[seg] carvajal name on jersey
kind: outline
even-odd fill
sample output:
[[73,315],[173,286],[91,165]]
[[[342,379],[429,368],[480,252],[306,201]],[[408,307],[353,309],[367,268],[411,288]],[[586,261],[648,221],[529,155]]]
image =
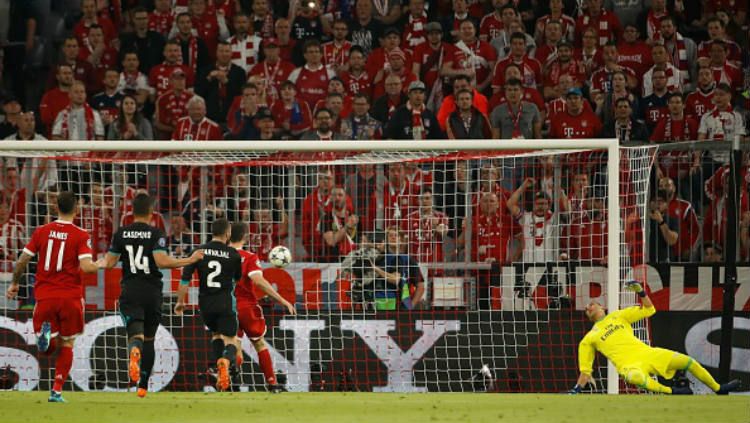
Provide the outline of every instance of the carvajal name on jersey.
[[209,256],[217,257],[220,258],[224,258],[228,259],[229,258],[229,254],[227,251],[223,251],[210,249],[205,249],[204,251],[204,255]]
[[123,238],[136,239],[150,239],[152,233],[148,231],[124,231],[123,234]]
[[49,238],[51,238],[61,240],[67,240],[69,234],[65,232],[51,231],[49,233]]

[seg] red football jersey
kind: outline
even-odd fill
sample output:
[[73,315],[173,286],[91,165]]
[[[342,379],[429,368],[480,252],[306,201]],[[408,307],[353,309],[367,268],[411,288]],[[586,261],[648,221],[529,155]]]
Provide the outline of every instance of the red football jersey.
[[295,69],[294,65],[283,60],[279,60],[275,65],[271,65],[265,61],[255,64],[250,70],[247,75],[248,79],[252,76],[261,76],[266,83],[267,87],[267,93],[271,100],[276,102],[280,97],[281,84],[288,79],[289,76]]
[[673,247],[675,254],[679,256],[686,252],[692,251],[699,237],[701,228],[696,214],[690,202],[674,197],[669,203],[667,214],[674,219],[679,220],[679,234],[678,241]]
[[551,123],[549,136],[552,138],[576,139],[581,138],[596,138],[601,131],[602,127],[601,122],[594,112],[584,109],[578,116],[572,116],[568,111],[557,113]]
[[170,88],[170,84],[169,80],[172,73],[176,68],[181,68],[185,72],[186,80],[186,87],[192,87],[194,83],[194,74],[192,68],[188,66],[179,64],[171,64],[163,63],[153,67],[149,73],[149,85],[155,88],[157,98],[164,93]]
[[293,106],[287,109],[282,101],[275,101],[271,108],[271,111],[275,121],[275,127],[282,128],[285,122],[289,125],[289,131],[298,132],[306,130],[312,127],[312,116],[310,107],[306,102],[300,101],[295,102]]
[[444,62],[452,62],[452,69],[474,69],[476,77],[475,79],[477,84],[483,83],[493,71],[492,64],[497,61],[497,52],[489,43],[478,40],[476,42],[467,45],[462,42],[460,44],[466,46],[467,49],[471,51],[472,55],[467,54],[465,51],[458,47],[459,43],[451,45],[446,49],[445,53]]
[[178,94],[171,90],[159,96],[157,100],[158,118],[159,122],[167,125],[174,126],[177,124],[178,119],[187,115],[187,103],[193,95],[187,91],[183,91]]
[[653,65],[651,54],[651,47],[643,41],[638,41],[634,43],[627,43],[625,42],[619,43],[617,48],[618,52],[617,62],[621,65],[633,69],[638,75],[642,75],[648,71]]
[[221,129],[218,124],[211,120],[206,118],[196,124],[192,120],[188,115],[178,120],[176,127],[172,135],[172,140],[199,141],[223,140],[223,134]]
[[536,88],[538,84],[542,84],[542,68],[540,64],[537,60],[530,58],[525,54],[524,57],[519,61],[514,60],[514,58],[510,56],[498,62],[493,73],[492,88],[497,89],[502,88],[504,84],[505,75],[504,75],[506,67],[513,62],[521,68],[522,76],[521,81],[523,86],[526,87]]
[[499,212],[490,216],[482,214],[477,215],[473,221],[472,225],[473,241],[473,257],[475,261],[483,262],[487,259],[494,258],[496,262],[502,265],[508,262],[508,243],[512,234],[508,219]]
[[88,233],[71,222],[58,220],[37,228],[23,251],[27,254],[32,256],[39,255],[34,290],[36,300],[59,298],[83,298],[83,289],[80,276],[80,260],[92,257],[91,241]]
[[[591,87],[591,91],[609,92],[612,90],[611,81],[611,77],[613,72],[610,72],[606,67],[602,67],[593,72],[590,79]],[[621,66],[621,70],[629,77],[637,78],[635,72],[631,69],[625,66]]]
[[699,89],[690,93],[686,98],[686,106],[685,113],[694,117],[699,121],[703,115],[715,107],[713,103],[714,90],[712,89],[707,93],[705,93]]
[[433,87],[437,81],[439,77],[440,68],[445,60],[445,55],[448,51],[450,47],[450,44],[443,42],[437,50],[433,49],[428,43],[424,43],[418,46],[414,49],[413,59],[415,63],[420,63],[420,71],[421,75],[417,75],[427,87]]
[[433,211],[432,216],[422,216],[419,210],[415,210],[408,215],[405,219],[401,220],[401,229],[407,233],[410,241],[409,248],[409,254],[416,257],[418,262],[442,262],[443,258],[443,241],[441,236],[435,233],[435,228],[441,224],[448,226],[448,218],[444,213],[437,211]]
[[554,60],[547,66],[543,85],[546,87],[554,87],[558,85],[560,77],[565,74],[569,75],[573,80],[574,84],[581,85],[586,81],[586,70],[585,65],[576,59],[572,59],[567,63],[563,64],[558,60]]
[[328,66],[343,66],[347,63],[350,50],[352,46],[351,42],[345,40],[341,46],[337,46],[334,41],[327,42],[322,45],[323,53],[323,63]]
[[[385,221],[385,227],[394,226],[400,226],[401,219],[405,219],[412,210],[418,206],[419,188],[406,180],[400,190],[392,188],[390,182],[386,182],[384,186],[383,199],[383,217]],[[377,211],[378,203],[376,200],[376,193],[374,192],[370,205],[371,205],[370,215],[377,216]]]
[[218,45],[219,33],[219,26],[216,14],[209,11],[200,16],[192,16],[193,28],[198,32],[198,37],[202,39],[205,43],[212,61],[216,60],[216,50]]
[[623,29],[619,19],[613,12],[602,9],[598,17],[594,18],[587,14],[579,16],[576,22],[576,40],[582,40],[584,31],[591,26],[597,31],[598,37],[598,45],[603,46],[611,40],[616,40],[622,38]]
[[484,36],[483,40],[490,42],[495,38],[500,35],[504,27],[504,25],[500,17],[494,12],[492,12],[484,16],[481,21],[479,31],[479,36]]
[[[117,37],[117,32],[111,20],[105,16],[99,16],[97,19],[97,24],[102,27],[105,43],[108,43]],[[73,33],[79,41],[81,46],[87,45],[88,35],[90,25],[85,24],[82,19],[73,27]]]
[[603,261],[607,255],[607,232],[607,222],[606,217],[596,221],[592,221],[587,214],[581,221],[570,225],[567,229],[567,234],[562,237],[567,240],[566,245],[568,254],[570,259],[576,259],[584,261]]
[[311,109],[320,100],[325,98],[327,94],[329,80],[335,76],[334,72],[326,66],[322,65],[315,69],[311,69],[306,65],[296,69],[290,74],[288,80],[296,84],[298,94],[297,97],[300,101],[304,101]]
[[262,274],[262,269],[260,264],[260,260],[257,255],[242,249],[237,249],[242,261],[242,277],[236,285],[235,292],[237,303],[241,303],[244,306],[257,304],[257,298],[254,291],[254,284],[250,277],[256,274]]
[[169,33],[172,28],[175,16],[174,12],[170,12],[162,14],[157,11],[154,11],[149,14],[149,22],[148,26],[149,30],[155,31],[160,33],[164,38],[168,37]]
[[372,92],[372,83],[369,75],[366,71],[362,71],[358,77],[347,71],[340,73],[340,77],[348,94],[351,96],[360,92],[370,97]]

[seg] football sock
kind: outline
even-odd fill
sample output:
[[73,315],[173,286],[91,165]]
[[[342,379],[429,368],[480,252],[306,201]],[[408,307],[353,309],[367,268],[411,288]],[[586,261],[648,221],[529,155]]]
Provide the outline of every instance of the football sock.
[[704,384],[715,392],[719,390],[720,386],[706,369],[701,364],[685,354],[676,353],[670,362],[669,367],[671,369],[687,371],[689,372]]
[[212,351],[211,361],[215,363],[218,359],[222,357],[225,348],[223,340],[219,338],[220,339],[215,339],[211,341]]
[[129,343],[128,346],[128,353],[130,353],[131,352],[133,348],[138,348],[141,353],[143,353],[144,345],[144,341],[140,338],[132,338]]
[[269,350],[267,349],[258,352],[259,363],[267,383],[267,384],[272,385],[276,385],[276,380],[275,375],[273,369],[273,365]]
[[153,367],[155,359],[154,339],[148,341],[144,341],[142,350],[141,377],[139,381],[139,387],[147,389],[148,385],[148,381],[150,377]]
[[691,359],[691,361],[687,370],[700,381],[711,389],[715,392],[719,390],[720,386],[711,375],[701,364],[696,361]]
[[63,346],[60,350],[57,357],[55,367],[55,376],[53,388],[53,391],[58,392],[62,391],[64,383],[67,378],[72,366],[73,356],[73,349],[69,346]]
[[237,349],[235,345],[233,344],[229,344],[227,345],[226,345],[223,351],[223,358],[225,358],[229,361],[231,366],[229,367],[234,367],[236,364]]

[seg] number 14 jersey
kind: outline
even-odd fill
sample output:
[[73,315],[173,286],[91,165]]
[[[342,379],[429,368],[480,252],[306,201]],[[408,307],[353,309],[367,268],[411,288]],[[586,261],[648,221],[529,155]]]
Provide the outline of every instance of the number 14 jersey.
[[113,237],[109,253],[118,256],[122,264],[122,284],[136,281],[150,283],[162,287],[162,274],[155,262],[153,254],[156,252],[161,253],[167,253],[166,238],[163,232],[157,228],[141,222],[137,222],[120,228]]

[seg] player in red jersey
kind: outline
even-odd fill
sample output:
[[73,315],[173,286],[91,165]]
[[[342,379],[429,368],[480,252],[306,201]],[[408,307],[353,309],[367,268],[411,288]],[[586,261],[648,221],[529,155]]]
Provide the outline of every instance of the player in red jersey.
[[[236,338],[239,343],[243,333],[247,335],[258,355],[260,365],[270,392],[275,393],[286,391],[283,385],[278,384],[274,373],[272,360],[264,339],[266,331],[266,325],[262,309],[258,304],[258,300],[253,287],[257,287],[286,309],[290,315],[296,315],[296,308],[280,295],[263,276],[259,258],[254,254],[243,249],[247,239],[248,227],[245,222],[236,222],[232,224],[229,245],[237,250],[242,260],[242,278],[236,283],[235,294],[237,305],[237,313],[239,324],[239,330]],[[241,367],[242,359],[242,352],[241,345],[237,345],[237,367]]]
[[[77,210],[77,200],[74,194],[66,191],[59,194],[57,200],[59,219],[36,229],[16,264],[13,274],[13,280],[6,293],[7,298],[12,299],[18,294],[20,281],[33,257],[38,254],[38,263],[34,288],[36,303],[33,315],[33,327],[37,337],[37,346],[40,353],[51,354],[60,346],[55,365],[55,378],[48,402],[65,402],[61,394],[64,383],[72,366],[74,340],[84,330],[84,310],[83,288],[80,278],[80,271],[87,273],[95,273],[99,268],[92,260],[91,242],[88,233],[73,224]],[[59,345],[56,341],[59,335],[60,340]]]

